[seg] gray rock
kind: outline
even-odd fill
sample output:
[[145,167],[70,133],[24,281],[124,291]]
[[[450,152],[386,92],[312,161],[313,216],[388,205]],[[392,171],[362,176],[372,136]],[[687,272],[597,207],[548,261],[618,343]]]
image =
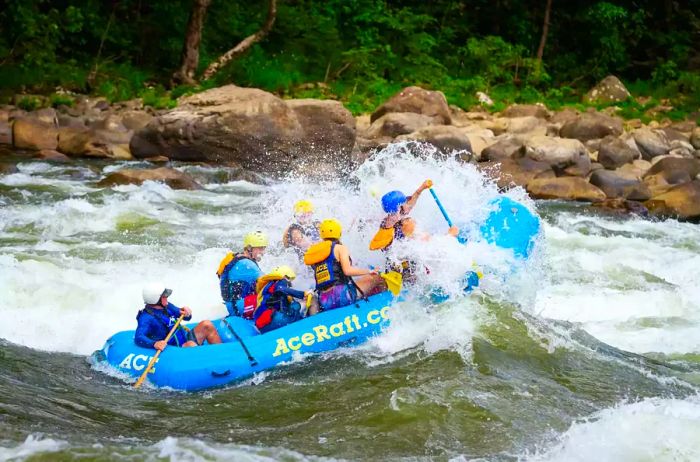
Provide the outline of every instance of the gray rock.
[[377,119],[372,123],[366,133],[366,138],[375,139],[384,137],[393,138],[398,136],[412,133],[422,128],[433,124],[433,118],[428,116],[411,112],[406,113],[388,113]]
[[496,143],[489,146],[484,149],[481,154],[481,159],[484,161],[498,161],[506,158],[510,158],[524,146],[524,140],[518,137],[508,136],[497,141]]
[[431,117],[436,124],[451,124],[451,114],[445,97],[443,93],[438,91],[429,91],[415,86],[411,86],[403,89],[375,110],[371,117],[371,122],[373,122],[385,114],[393,112],[411,112],[425,115]]
[[595,113],[584,113],[580,115],[575,119],[565,123],[560,130],[560,136],[567,138],[572,138],[584,141],[599,138],[603,138],[610,135],[617,136],[621,135],[623,131],[623,124],[621,119],[594,112]]
[[617,77],[610,75],[605,78],[600,82],[585,95],[583,99],[584,103],[611,103],[624,101],[631,97],[631,95],[622,82]]
[[[524,147],[521,154],[536,161],[545,162],[556,169],[563,169],[567,167],[579,163],[582,156],[588,157],[588,153],[582,142],[574,139],[555,138],[537,135],[526,139]],[[590,159],[587,167],[590,169]]]
[[651,198],[651,193],[648,187],[639,180],[634,180],[622,177],[608,170],[597,170],[592,173],[590,179],[590,183],[598,187],[605,193],[608,198],[617,198],[619,197],[631,200],[644,201]]
[[524,117],[532,117],[544,119],[549,118],[550,114],[546,107],[541,104],[513,104],[505,109],[502,114],[503,117],[511,118]]
[[700,127],[695,127],[697,128],[694,128],[690,137],[690,142],[693,147],[700,150]]
[[601,142],[598,154],[598,162],[602,164],[606,169],[615,170],[623,165],[631,162],[640,155],[639,153],[631,148],[629,146],[626,142],[619,138],[610,136],[612,137],[607,137]]
[[666,154],[670,151],[671,148],[666,136],[662,131],[649,129],[649,128],[644,127],[632,132],[635,142],[641,153],[643,159],[650,160],[655,157]]
[[346,172],[350,165],[350,158],[355,142],[355,120],[342,104],[336,101],[308,100],[286,102],[271,94],[258,89],[228,85],[183,98],[177,108],[159,115],[131,138],[130,147],[132,154],[139,159],[163,155],[173,160],[240,164],[244,169],[272,175],[285,174],[293,170],[325,176],[330,169],[335,173]]

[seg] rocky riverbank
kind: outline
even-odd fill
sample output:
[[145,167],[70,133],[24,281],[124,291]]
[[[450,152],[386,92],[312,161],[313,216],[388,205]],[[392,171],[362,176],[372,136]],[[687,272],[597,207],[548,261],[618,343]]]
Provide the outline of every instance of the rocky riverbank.
[[[456,155],[492,176],[501,188],[522,186],[535,198],[586,201],[609,207],[693,220],[700,219],[700,129],[694,121],[644,123],[617,117],[614,105],[602,112],[552,111],[542,105],[514,105],[495,115],[480,107],[467,111],[448,105],[443,93],[415,87],[404,88],[370,114],[354,117],[339,101],[302,99],[284,100],[262,90],[229,85],[182,98],[174,110],[156,111],[135,100],[109,105],[105,100],[77,96],[73,105],[26,112],[14,106],[0,106],[0,145],[40,160],[63,162],[81,158],[103,158],[117,161],[143,159],[156,163],[173,161],[196,162],[234,167],[243,174],[283,175],[290,172],[319,177],[343,174],[389,143],[411,141],[430,143],[447,156]],[[100,181],[101,186],[158,179],[178,188],[198,188],[195,180],[172,168],[162,167],[151,170],[122,170]],[[611,102],[624,100],[630,96],[617,79],[607,78],[586,97]],[[0,172],[11,168],[0,150]]]

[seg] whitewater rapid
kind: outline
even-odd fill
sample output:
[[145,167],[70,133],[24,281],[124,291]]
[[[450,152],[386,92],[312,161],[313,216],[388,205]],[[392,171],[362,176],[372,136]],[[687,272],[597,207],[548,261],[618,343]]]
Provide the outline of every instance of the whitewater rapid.
[[[263,229],[273,242],[261,263],[263,269],[286,263],[298,269],[297,288],[311,285],[310,273],[279,242],[297,200],[312,199],[318,219],[336,217],[344,224],[344,238],[358,266],[383,266],[383,256],[366,248],[382,216],[379,197],[392,188],[412,193],[424,179],[431,178],[443,204],[456,223],[476,223],[488,213],[488,202],[499,194],[498,189],[472,166],[427,155],[417,157],[404,146],[393,146],[342,181],[311,182],[299,177],[258,186],[244,181],[222,181],[217,168],[183,166],[177,167],[207,181],[200,191],[177,191],[157,183],[101,189],[94,184],[109,171],[140,163],[100,166],[20,162],[17,173],[0,176],[0,336],[6,341],[51,354],[89,355],[116,331],[134,328],[144,282],[158,279],[174,289],[172,302],[193,308],[194,321],[224,316],[215,270],[228,250],[239,250],[244,233]],[[460,292],[460,277],[475,265],[487,272],[480,289],[469,297],[459,297],[439,307],[426,307],[418,295],[394,311],[389,331],[357,349],[329,353],[327,357],[347,357],[371,370],[411,358],[416,353],[428,357],[456,351],[467,369],[481,370],[474,353],[482,350],[484,340],[494,341],[494,328],[514,329],[502,320],[514,320],[526,326],[526,335],[553,357],[566,351],[618,364],[665,387],[670,385],[691,393],[700,383],[697,362],[700,344],[700,227],[693,224],[604,215],[577,204],[534,203],[517,187],[506,194],[543,214],[544,234],[533,259],[525,265],[514,265],[512,256],[484,243],[464,247],[446,235],[447,227],[431,197],[425,192],[414,212],[422,233],[431,235],[430,240],[405,244],[404,249],[432,271],[419,277],[418,291],[439,284],[454,296]],[[666,395],[643,398],[627,396],[542,437],[536,448],[501,454],[496,458],[540,461],[569,460],[695,460],[700,458],[700,403],[696,397],[678,398]],[[252,460],[266,460],[266,451],[234,443],[203,442],[201,438],[168,438],[142,445],[142,456],[180,459],[248,457]],[[73,449],[72,440],[33,435],[15,444],[1,444],[0,460]],[[680,365],[684,372],[669,380],[635,359],[626,362],[581,338],[580,332],[625,352]],[[390,410],[399,413],[415,405],[416,396],[396,390],[386,402]],[[273,454],[293,460],[317,459],[279,447]],[[476,403],[494,398],[487,393],[464,392]],[[534,390],[518,384],[516,393],[526,398]],[[455,460],[471,460],[468,455],[454,455]]]

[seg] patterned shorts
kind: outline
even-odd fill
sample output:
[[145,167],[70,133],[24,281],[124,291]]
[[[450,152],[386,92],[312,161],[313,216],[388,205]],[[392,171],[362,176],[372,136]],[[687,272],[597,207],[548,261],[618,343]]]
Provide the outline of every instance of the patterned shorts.
[[321,292],[319,296],[319,303],[322,310],[329,310],[353,304],[356,300],[357,296],[355,287],[349,284],[338,284]]

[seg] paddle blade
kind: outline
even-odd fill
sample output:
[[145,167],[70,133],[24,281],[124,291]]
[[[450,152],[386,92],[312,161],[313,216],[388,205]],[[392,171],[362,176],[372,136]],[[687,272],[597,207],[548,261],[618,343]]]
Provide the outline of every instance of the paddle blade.
[[395,271],[391,271],[386,273],[382,273],[381,276],[385,281],[388,289],[394,296],[398,296],[401,290],[402,286],[402,274]]

